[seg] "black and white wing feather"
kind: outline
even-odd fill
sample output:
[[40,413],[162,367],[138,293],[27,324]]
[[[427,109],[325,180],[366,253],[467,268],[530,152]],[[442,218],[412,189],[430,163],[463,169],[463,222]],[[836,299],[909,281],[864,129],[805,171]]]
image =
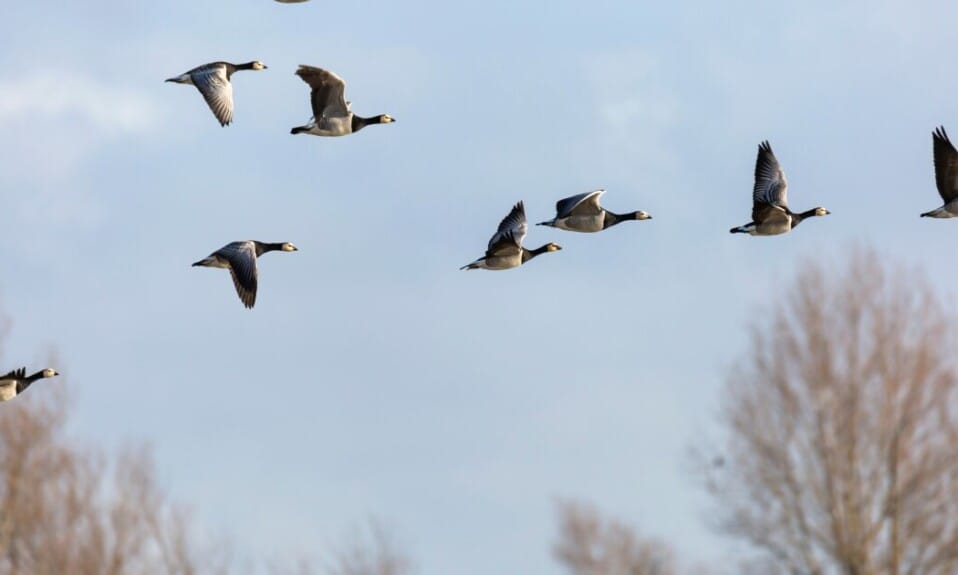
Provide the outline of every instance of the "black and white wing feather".
[[18,368],[20,369],[15,369],[0,377],[0,383],[4,382],[15,381],[20,381],[26,378],[26,374],[25,367]]
[[755,178],[753,192],[753,202],[756,210],[759,204],[767,204],[787,209],[787,181],[784,173],[768,142],[764,141],[760,144],[755,169]]
[[193,83],[203,96],[214,115],[223,127],[232,123],[234,108],[232,86],[227,76],[227,70],[225,64],[216,63],[212,65],[204,66],[189,72]]
[[488,244],[487,255],[496,255],[517,250],[520,248],[528,230],[528,226],[523,202],[519,201],[510,212],[500,223],[496,232],[490,239]]
[[334,73],[321,68],[301,64],[295,73],[311,87],[311,102],[314,118],[318,120],[322,118],[345,117],[349,116],[349,107],[344,97],[345,85],[344,80]]
[[936,181],[936,185],[940,195],[946,204],[958,198],[958,153],[949,138],[943,127],[938,127],[933,134],[933,147]]
[[557,219],[568,217],[572,215],[586,216],[591,215],[599,215],[602,211],[599,202],[601,195],[605,193],[604,189],[580,194],[563,199],[556,202]]
[[230,243],[214,253],[228,262],[235,288],[240,299],[246,308],[252,308],[255,304],[258,281],[257,262],[255,247],[254,243],[250,241],[243,241]]

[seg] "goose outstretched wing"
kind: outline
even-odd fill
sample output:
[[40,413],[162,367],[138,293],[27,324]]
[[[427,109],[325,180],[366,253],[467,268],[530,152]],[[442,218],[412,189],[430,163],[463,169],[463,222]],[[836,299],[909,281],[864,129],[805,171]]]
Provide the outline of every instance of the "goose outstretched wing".
[[528,227],[527,221],[524,209],[524,203],[521,201],[514,206],[510,212],[500,223],[495,234],[490,239],[488,245],[488,253],[499,251],[510,246],[520,247],[527,233]]
[[602,210],[599,203],[601,195],[605,193],[603,189],[580,194],[563,199],[556,202],[556,218],[564,218],[574,214],[579,216],[598,215]]
[[235,288],[240,299],[246,308],[252,308],[255,304],[258,281],[257,262],[255,246],[250,240],[241,242],[233,242],[214,253],[229,262],[229,267]]
[[318,120],[322,117],[347,117],[349,113],[349,107],[344,97],[345,83],[343,79],[334,73],[321,68],[301,64],[295,73],[311,87],[311,102],[314,118]]
[[753,204],[770,204],[787,208],[787,181],[784,173],[768,142],[764,141],[760,144],[756,162],[753,193]]
[[18,368],[20,369],[15,369],[0,377],[0,382],[18,381],[24,379],[26,376],[25,367]]
[[215,64],[198,68],[190,72],[193,83],[203,96],[212,112],[223,127],[232,123],[234,108],[232,87],[227,75],[226,65],[222,64]]
[[933,134],[933,147],[936,181],[936,185],[940,195],[946,204],[958,197],[958,153],[949,138],[943,127],[938,127]]

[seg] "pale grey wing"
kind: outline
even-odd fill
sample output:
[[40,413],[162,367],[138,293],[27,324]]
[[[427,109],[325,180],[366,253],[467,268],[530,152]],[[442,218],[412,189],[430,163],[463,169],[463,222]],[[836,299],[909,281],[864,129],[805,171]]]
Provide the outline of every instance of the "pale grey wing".
[[514,206],[510,212],[500,223],[495,234],[493,235],[488,244],[488,250],[492,251],[495,246],[507,240],[517,246],[521,246],[523,240],[527,233],[528,227],[527,221],[524,209],[524,203],[521,201]]
[[254,243],[250,242],[234,242],[222,248],[215,253],[229,262],[231,275],[238,295],[245,307],[252,308],[255,304],[258,281],[257,262]]
[[497,234],[498,238],[494,244],[491,241],[485,254],[486,258],[498,256],[500,257],[514,255],[518,254],[521,250],[521,242],[517,242],[512,232],[506,232],[501,235]]
[[752,211],[752,219],[755,224],[762,224],[787,223],[790,217],[784,207],[763,203],[754,203]]
[[349,106],[344,98],[345,84],[343,79],[334,73],[321,68],[301,64],[296,72],[311,88],[311,105],[315,120],[324,117],[330,118],[337,117],[347,117],[349,113]]
[[599,204],[599,199],[605,190],[596,190],[560,200],[556,203],[557,218],[564,218],[573,215],[583,216],[600,214],[602,210]]
[[233,101],[232,86],[226,75],[226,66],[218,65],[198,69],[190,73],[194,84],[203,96],[214,115],[222,126],[229,125],[233,119]]
[[784,173],[768,142],[764,141],[760,144],[756,162],[753,192],[753,203],[758,204],[769,204],[787,207],[787,181]]
[[958,153],[949,138],[943,127],[938,127],[933,134],[933,145],[936,185],[940,195],[946,204],[958,197]]

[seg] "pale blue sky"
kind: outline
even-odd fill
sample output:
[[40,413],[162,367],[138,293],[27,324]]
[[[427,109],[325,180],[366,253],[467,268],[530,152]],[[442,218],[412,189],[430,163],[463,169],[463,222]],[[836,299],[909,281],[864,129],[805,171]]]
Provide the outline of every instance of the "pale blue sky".
[[[15,322],[4,356],[13,368],[57,349],[77,399],[75,434],[116,445],[141,438],[154,443],[161,471],[176,497],[196,506],[201,528],[232,533],[245,554],[255,558],[319,550],[371,514],[392,525],[424,574],[557,573],[548,551],[554,534],[554,497],[581,497],[671,543],[687,560],[722,565],[731,546],[704,527],[707,508],[686,463],[688,445],[713,428],[723,374],[744,351],[748,312],[775,304],[776,290],[805,257],[829,256],[862,241],[897,259],[922,264],[946,287],[958,281],[950,245],[958,236],[955,222],[920,220],[917,214],[938,206],[931,163],[931,130],[940,123],[958,134],[955,3],[886,1],[591,3],[383,1],[281,5],[270,0],[131,2],[6,3],[0,29],[0,194],[6,224],[0,231],[0,303]],[[458,272],[457,268],[479,256],[501,217],[521,198],[532,222],[550,218],[556,199],[601,187],[612,211],[648,210],[655,218],[587,236],[533,227],[526,243],[558,242],[566,249],[509,272]],[[731,236],[727,229],[748,222],[756,145],[768,138],[789,177],[792,208],[828,207],[833,214],[776,239]],[[338,140],[288,134],[310,117],[307,88],[293,73],[299,63],[328,67],[348,80],[347,95],[358,114],[391,113],[399,122]],[[300,253],[264,256],[256,310],[244,311],[225,272],[188,265],[229,241],[250,238],[297,243]],[[221,129],[195,90],[161,80],[217,59],[266,62],[269,70],[234,75],[235,124]]]

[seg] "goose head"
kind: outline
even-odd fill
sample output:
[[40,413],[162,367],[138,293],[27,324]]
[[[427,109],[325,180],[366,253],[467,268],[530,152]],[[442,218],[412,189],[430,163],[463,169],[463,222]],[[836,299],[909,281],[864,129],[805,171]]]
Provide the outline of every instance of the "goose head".
[[280,249],[285,252],[291,252],[298,251],[298,248],[293,244],[289,242],[285,242],[287,243],[283,243]]
[[830,214],[830,211],[822,207],[816,207],[814,211],[814,215],[817,216],[824,216]]
[[648,212],[642,211],[639,211],[635,212],[635,220],[643,220],[652,219],[652,217]]
[[258,70],[256,71],[267,69],[266,65],[259,61],[253,61],[252,64],[251,69],[254,70]]
[[391,123],[396,122],[394,118],[387,114],[383,114],[379,116],[378,115],[378,119],[379,123],[388,124],[386,123]]
[[58,372],[51,368],[47,368],[41,371],[41,373],[43,378],[49,378],[60,375]]
[[546,245],[546,250],[544,251],[551,252],[560,251],[562,248],[558,244],[552,243],[550,243]]

